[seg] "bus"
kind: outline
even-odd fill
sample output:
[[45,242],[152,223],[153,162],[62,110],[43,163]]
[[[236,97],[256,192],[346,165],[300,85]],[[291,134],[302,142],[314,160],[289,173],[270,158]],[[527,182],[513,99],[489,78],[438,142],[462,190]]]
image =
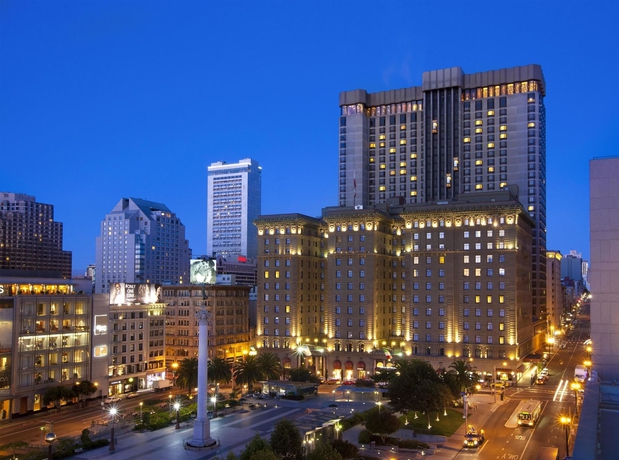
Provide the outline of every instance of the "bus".
[[525,403],[521,408],[518,414],[518,426],[534,426],[541,414],[542,406],[541,401],[530,400]]
[[559,449],[555,447],[541,447],[538,451],[538,453],[536,459],[539,460],[559,460]]

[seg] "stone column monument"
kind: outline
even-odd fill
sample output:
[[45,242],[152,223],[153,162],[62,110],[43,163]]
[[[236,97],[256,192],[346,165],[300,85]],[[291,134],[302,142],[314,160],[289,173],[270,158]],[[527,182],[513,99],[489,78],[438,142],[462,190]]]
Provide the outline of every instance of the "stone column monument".
[[206,305],[206,292],[204,289],[204,305],[196,314],[199,326],[198,370],[197,416],[194,425],[193,438],[185,443],[185,448],[198,450],[212,448],[216,446],[216,441],[211,438],[210,433],[210,423],[207,416],[208,406],[208,384],[207,379],[208,357],[208,321],[211,315],[207,310]]

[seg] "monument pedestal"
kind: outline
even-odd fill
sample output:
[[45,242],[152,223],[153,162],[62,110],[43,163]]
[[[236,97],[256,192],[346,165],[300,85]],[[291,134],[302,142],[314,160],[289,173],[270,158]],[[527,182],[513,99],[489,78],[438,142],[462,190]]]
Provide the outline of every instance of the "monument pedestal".
[[206,420],[195,420],[194,425],[194,429],[193,438],[190,440],[185,442],[185,448],[189,450],[197,450],[212,449],[216,447],[217,443],[215,440],[210,437],[210,423],[208,419]]

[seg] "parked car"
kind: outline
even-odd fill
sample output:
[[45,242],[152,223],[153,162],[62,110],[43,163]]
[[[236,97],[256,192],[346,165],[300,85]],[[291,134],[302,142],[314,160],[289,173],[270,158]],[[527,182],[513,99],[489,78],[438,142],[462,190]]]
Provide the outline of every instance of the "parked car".
[[546,384],[548,381],[548,376],[547,376],[542,375],[538,376],[536,380],[536,384],[541,385]]
[[335,378],[329,378],[326,383],[329,385],[335,385],[339,383],[339,379]]
[[132,393],[130,393],[126,395],[126,399],[132,399],[137,397],[140,395],[136,392]]
[[115,396],[109,396],[103,401],[107,404],[112,404],[116,403],[120,401],[120,398]]

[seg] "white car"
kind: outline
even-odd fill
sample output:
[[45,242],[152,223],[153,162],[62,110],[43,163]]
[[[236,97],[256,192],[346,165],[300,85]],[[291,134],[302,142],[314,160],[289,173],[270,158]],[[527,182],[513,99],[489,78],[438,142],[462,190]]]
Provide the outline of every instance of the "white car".
[[119,398],[115,396],[111,396],[107,398],[103,401],[107,404],[112,404],[116,403],[120,401],[120,398]]
[[544,368],[544,370],[543,368],[540,374],[542,376],[548,376],[549,370],[548,372],[548,368]]

